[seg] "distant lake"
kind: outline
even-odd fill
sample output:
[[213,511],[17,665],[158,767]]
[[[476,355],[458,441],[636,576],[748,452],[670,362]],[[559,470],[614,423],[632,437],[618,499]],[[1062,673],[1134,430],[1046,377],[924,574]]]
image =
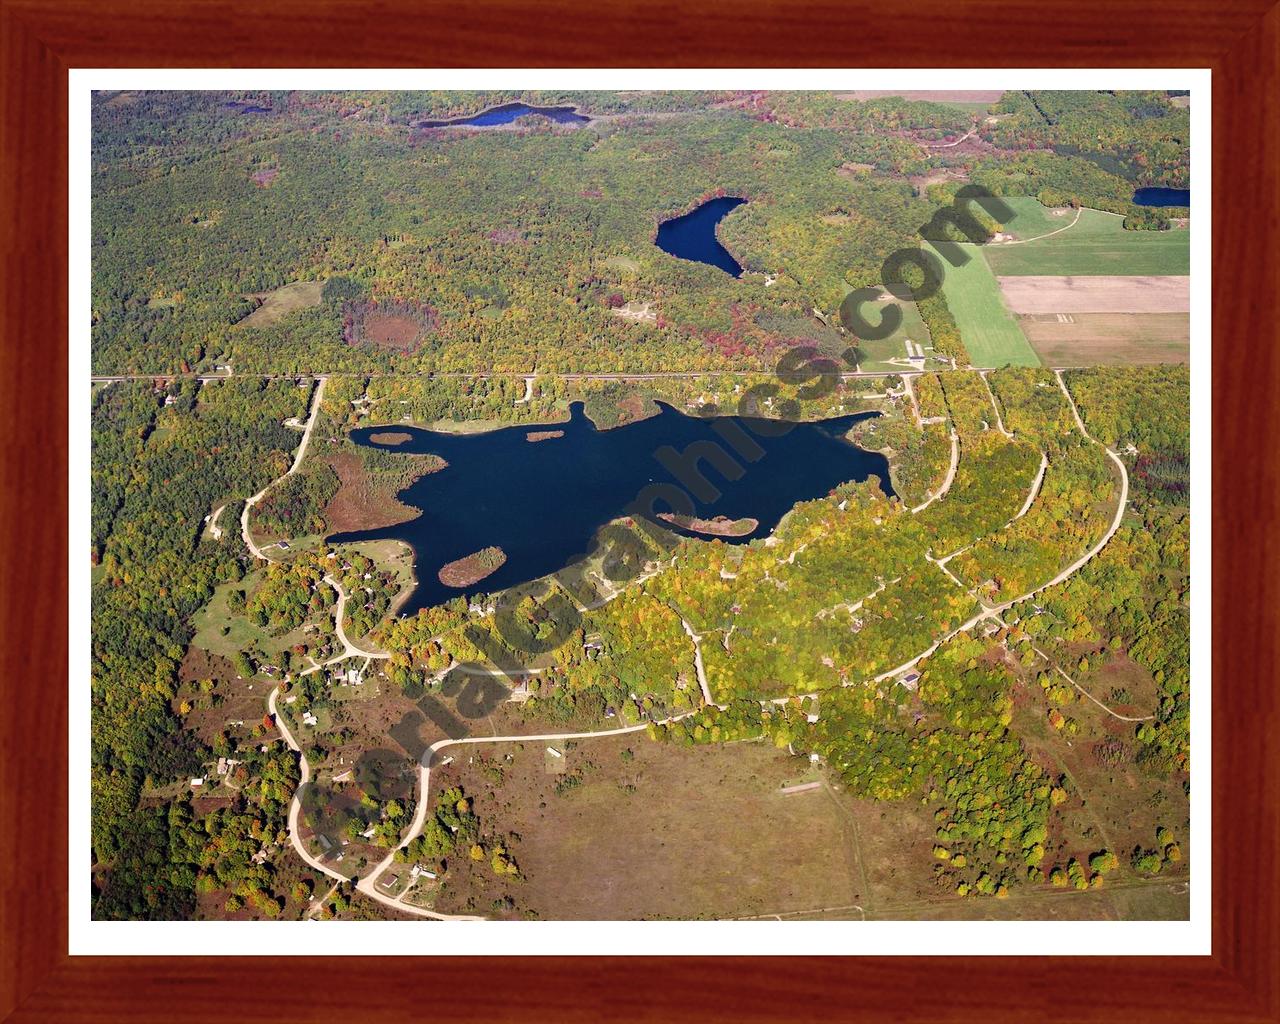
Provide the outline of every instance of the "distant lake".
[[1133,202],[1138,205],[1152,207],[1190,207],[1190,190],[1159,187],[1144,187],[1136,190],[1133,196]]
[[518,102],[513,102],[484,110],[474,115],[447,120],[426,120],[417,122],[417,127],[425,128],[453,126],[469,126],[484,127],[508,124],[523,116],[532,115],[541,115],[561,124],[574,123],[586,123],[590,121],[589,117],[578,114],[573,107],[537,107]]
[[740,276],[743,268],[720,243],[716,234],[716,226],[731,211],[747,201],[742,198],[725,196],[706,201],[687,214],[664,221],[659,226],[655,244],[664,251],[678,258],[700,262],[716,267],[735,277]]
[[[572,404],[570,421],[509,427],[475,434],[447,433],[394,423],[352,430],[353,442],[386,452],[438,454],[449,463],[446,469],[420,477],[398,494],[399,499],[423,511],[416,519],[389,527],[336,534],[327,539],[332,544],[391,538],[408,542],[414,550],[417,586],[400,612],[407,616],[465,593],[490,593],[552,574],[588,554],[596,529],[623,515],[650,483],[674,485],[688,495],[697,518],[756,519],[759,526],[743,536],[720,538],[732,544],[768,536],[795,503],[824,496],[841,483],[876,477],[884,494],[893,495],[887,459],[843,439],[852,425],[879,414],[870,412],[793,425],[778,437],[779,421],[752,418],[688,416],[661,402],[659,415],[602,432],[584,415],[582,403]],[[694,442],[713,442],[744,469],[734,481],[703,458],[696,467],[721,495],[691,494],[697,478],[682,473],[687,486],[655,456],[666,445],[683,454]],[[494,573],[467,588],[453,588],[438,580],[439,568],[489,547],[501,547],[507,559]],[[724,437],[740,430],[764,452],[748,463]],[[380,435],[407,435],[400,444],[373,441]],[[645,518],[673,532],[691,535],[645,513]],[[643,511],[661,514],[671,510],[660,501]],[[528,435],[550,431],[563,435],[530,441]]]
[[231,109],[243,114],[267,114],[272,112],[270,108],[264,107],[241,101],[228,101],[223,104],[224,108]]

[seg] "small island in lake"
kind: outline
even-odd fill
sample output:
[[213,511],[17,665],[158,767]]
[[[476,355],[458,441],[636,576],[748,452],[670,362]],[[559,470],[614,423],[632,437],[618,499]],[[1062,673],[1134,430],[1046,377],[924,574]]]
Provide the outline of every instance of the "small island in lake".
[[759,520],[752,518],[731,519],[722,515],[707,519],[685,516],[669,512],[658,514],[658,518],[687,531],[712,536],[744,537],[752,533],[759,528]]
[[467,587],[489,576],[500,568],[508,559],[501,547],[489,546],[462,558],[448,563],[440,568],[437,574],[440,582],[448,586],[458,588]]

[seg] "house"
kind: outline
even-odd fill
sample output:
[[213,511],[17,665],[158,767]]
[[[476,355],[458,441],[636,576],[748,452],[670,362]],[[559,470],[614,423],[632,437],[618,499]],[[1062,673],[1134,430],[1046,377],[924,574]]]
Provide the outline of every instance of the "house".
[[227,761],[225,757],[219,757],[217,763],[216,772],[219,776],[223,776],[227,774]]
[[989,637],[998,632],[1001,626],[994,622],[987,622],[982,629],[982,635],[985,637]]
[[362,670],[357,667],[350,667],[346,673],[346,681],[351,685],[362,685],[364,679]]
[[376,833],[376,825],[371,825],[369,828],[360,834],[362,838],[371,839]]
[[331,840],[326,836],[322,834],[317,834],[316,840],[323,853],[327,854],[331,850],[333,845]]
[[314,714],[310,711],[304,711],[302,718],[303,723],[309,726],[313,727],[318,724],[318,720]]
[[165,399],[164,404],[166,407],[174,405],[177,401],[176,396],[171,395],[167,395]]
[[204,777],[193,777],[190,781],[190,785],[194,788],[203,786],[205,781]]
[[278,541],[278,547],[282,550],[286,551],[290,549],[289,543],[285,540]]
[[916,671],[912,671],[899,678],[898,682],[905,688],[911,691],[915,691],[918,687],[918,682],[920,677],[920,673]]

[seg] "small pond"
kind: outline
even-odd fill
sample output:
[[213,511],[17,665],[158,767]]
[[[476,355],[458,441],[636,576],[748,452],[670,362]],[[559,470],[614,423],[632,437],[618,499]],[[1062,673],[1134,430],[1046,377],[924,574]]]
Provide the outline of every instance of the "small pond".
[[417,127],[424,128],[459,126],[488,127],[509,124],[521,117],[531,115],[540,115],[562,124],[580,124],[590,122],[590,117],[579,114],[571,107],[537,107],[518,102],[514,102],[490,108],[474,115],[446,120],[426,120],[417,122]]
[[717,224],[730,212],[747,201],[743,198],[726,196],[711,199],[701,204],[689,213],[664,221],[659,225],[655,244],[670,255],[716,267],[735,277],[740,276],[743,268],[719,241],[716,232]]
[[1190,190],[1161,187],[1144,187],[1136,190],[1132,200],[1136,205],[1152,207],[1190,207]]

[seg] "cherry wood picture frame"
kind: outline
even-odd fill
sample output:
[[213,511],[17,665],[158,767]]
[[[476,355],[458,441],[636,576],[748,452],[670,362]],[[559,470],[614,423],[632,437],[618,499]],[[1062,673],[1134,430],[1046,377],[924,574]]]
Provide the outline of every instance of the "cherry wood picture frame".
[[[0,352],[0,653],[0,1021],[400,1021],[406,1019],[596,1021],[605,1020],[1280,1021],[1277,765],[1278,507],[1280,501],[1277,231],[1280,227],[1280,8],[1267,0],[1116,2],[1112,0],[893,0],[887,3],[745,0],[731,7],[615,0],[512,0],[470,4],[353,0],[206,0],[0,0],[0,44],[4,73],[0,143],[0,242],[3,252]],[[371,957],[349,947],[322,962],[222,955],[216,937],[190,957],[69,957],[67,950],[67,430],[68,394],[67,153],[69,67],[993,67],[1209,67],[1213,73],[1214,436],[1213,663],[1213,950],[1207,957],[1106,957],[784,958]]]

